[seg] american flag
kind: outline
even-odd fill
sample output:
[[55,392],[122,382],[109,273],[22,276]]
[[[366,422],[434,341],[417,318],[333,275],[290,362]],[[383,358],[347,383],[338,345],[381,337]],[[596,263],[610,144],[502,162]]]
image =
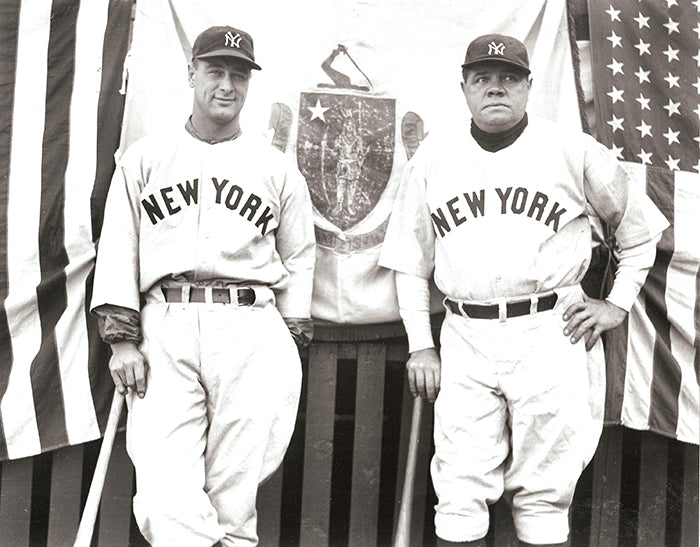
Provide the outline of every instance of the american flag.
[[597,138],[617,153],[671,223],[658,246],[656,262],[625,324],[607,337],[608,386],[606,405],[606,421],[642,430],[648,430],[697,445],[700,440],[699,386],[700,340],[700,245],[696,242],[700,229],[700,38],[700,0],[614,0],[589,2],[589,11]]
[[593,1],[590,9],[594,80],[598,118],[598,139],[614,150],[620,159],[666,169],[699,172],[700,82],[700,0],[613,0],[613,2]]
[[0,182],[0,460],[19,458],[99,438],[105,427],[113,387],[106,365],[106,348],[98,339],[94,321],[87,312],[95,252],[105,195],[114,166],[113,156],[118,144],[124,98],[120,94],[122,67],[127,48],[133,0],[7,0],[0,3]]

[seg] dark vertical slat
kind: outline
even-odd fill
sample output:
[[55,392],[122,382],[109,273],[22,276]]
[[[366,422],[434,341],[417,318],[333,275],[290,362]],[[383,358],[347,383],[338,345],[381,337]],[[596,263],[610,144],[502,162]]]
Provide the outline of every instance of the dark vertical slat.
[[30,545],[30,517],[32,482],[33,463],[32,457],[2,462],[2,474],[0,482],[0,545],[17,546]]
[[608,546],[613,547],[618,545],[619,529],[621,475],[622,467],[622,450],[623,432],[621,427],[605,428],[593,460],[592,497],[590,545],[604,547]]
[[517,545],[517,540],[510,507],[504,499],[500,499],[492,508],[491,512],[492,516],[492,524],[494,540],[494,545],[501,547],[508,547]]
[[[426,505],[430,480],[430,463],[433,451],[433,404],[424,402],[420,430],[419,443],[416,461],[416,471],[414,491],[413,513],[411,531],[412,537],[423,539],[425,531],[425,525]],[[430,515],[430,532],[434,537],[434,511],[433,506],[429,507]],[[412,404],[405,409],[410,414],[412,410]]]
[[258,525],[259,545],[263,547],[280,545],[280,535],[281,517],[282,497],[283,469],[281,466],[259,489],[257,499]]
[[668,471],[668,439],[649,433],[644,433],[641,438],[639,484],[639,508],[638,543],[639,547],[664,545],[666,529],[666,488]]
[[126,450],[125,434],[123,431],[117,433],[114,443],[110,461],[105,480],[100,507],[97,535],[98,539],[98,545],[108,547],[120,545],[129,545],[134,471]]
[[377,534],[382,438],[383,412],[384,406],[383,402],[386,358],[386,345],[378,343],[359,343],[358,348],[357,381],[356,393],[350,519],[349,540],[349,547],[367,547],[377,544]]
[[680,545],[685,546],[699,545],[699,528],[698,524],[699,510],[699,458],[698,446],[688,444],[683,447],[683,485],[681,501],[682,502],[681,513],[681,532]]
[[80,514],[84,444],[62,448],[53,452],[52,461],[51,488],[47,543],[48,547],[60,547],[72,544],[75,539],[80,518]]
[[306,406],[306,437],[305,441],[300,540],[300,545],[309,545],[320,546],[328,544],[329,534],[331,480],[333,457],[333,444],[338,348],[336,343],[317,343],[309,348],[308,392]]

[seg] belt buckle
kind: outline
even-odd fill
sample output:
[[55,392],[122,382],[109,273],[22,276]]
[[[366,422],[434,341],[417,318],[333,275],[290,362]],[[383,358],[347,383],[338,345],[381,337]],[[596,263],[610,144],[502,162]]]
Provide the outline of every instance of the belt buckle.
[[[245,286],[241,287],[234,287],[231,291],[235,290],[235,294],[236,296],[235,301],[238,306],[252,306],[255,302],[256,297],[255,292],[253,288],[249,286]],[[246,291],[250,291],[253,296],[252,302],[245,301],[241,301],[241,293]]]

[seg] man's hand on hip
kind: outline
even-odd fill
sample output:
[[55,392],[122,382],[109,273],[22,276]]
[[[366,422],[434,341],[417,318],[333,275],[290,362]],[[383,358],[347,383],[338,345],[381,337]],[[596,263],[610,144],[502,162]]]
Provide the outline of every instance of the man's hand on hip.
[[620,325],[628,313],[624,310],[605,300],[597,300],[584,295],[584,301],[573,304],[564,312],[563,319],[568,322],[563,331],[565,336],[570,336],[571,343],[576,343],[583,336],[587,350],[591,350],[603,332]]
[[441,375],[441,363],[440,358],[435,348],[426,348],[411,353],[406,365],[410,391],[414,397],[419,396],[426,398],[430,403],[434,402],[440,389]]
[[129,387],[141,398],[145,396],[147,385],[147,371],[148,365],[144,356],[140,351],[136,343],[129,341],[124,341],[111,344],[112,352],[112,356],[109,363],[110,372],[117,390],[122,394],[126,394]]

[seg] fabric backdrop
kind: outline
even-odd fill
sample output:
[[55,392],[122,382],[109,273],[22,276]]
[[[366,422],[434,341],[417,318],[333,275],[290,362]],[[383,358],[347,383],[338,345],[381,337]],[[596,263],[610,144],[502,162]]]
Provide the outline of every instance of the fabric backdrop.
[[[496,3],[409,0],[385,1],[310,0],[265,2],[153,0],[137,4],[133,42],[128,64],[129,82],[122,144],[126,146],[154,127],[181,126],[191,110],[192,95],[185,76],[190,47],[199,32],[210,26],[225,24],[248,31],[254,37],[256,59],[264,70],[254,75],[242,117],[244,131],[266,132],[277,145],[295,158],[310,187],[314,205],[318,249],[312,313],[315,319],[341,323],[378,323],[399,319],[392,273],[376,265],[401,170],[421,137],[433,127],[461,117],[468,128],[467,108],[460,90],[461,66],[468,43],[479,34],[494,32],[509,33],[523,40],[529,48],[534,79],[530,113],[580,127],[564,0],[509,0]],[[357,166],[352,199],[337,193],[338,155],[333,146],[346,119],[352,119],[364,152],[346,151],[351,157],[343,160]],[[337,87],[321,66],[339,44],[346,48],[332,62],[330,67],[348,78],[350,87]]]

